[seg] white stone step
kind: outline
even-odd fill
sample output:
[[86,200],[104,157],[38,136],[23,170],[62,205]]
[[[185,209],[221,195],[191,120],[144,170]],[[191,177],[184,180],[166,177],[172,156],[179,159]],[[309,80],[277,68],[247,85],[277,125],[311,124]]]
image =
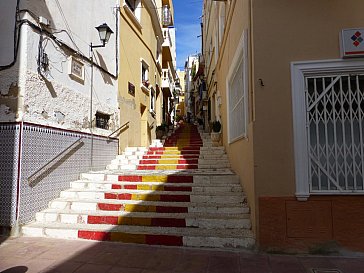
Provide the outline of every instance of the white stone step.
[[121,200],[109,199],[105,200],[91,199],[86,199],[82,200],[74,198],[57,198],[49,203],[49,208],[58,209],[70,209],[79,211],[90,210],[99,210],[98,203],[119,205],[124,204],[136,205],[151,206],[174,207],[187,207],[189,212],[218,213],[249,213],[249,207],[247,207],[245,198],[239,202],[230,202],[227,200],[223,202],[216,203],[212,202],[208,203],[192,202],[172,202],[150,201],[128,200]]
[[35,237],[65,238],[68,239],[78,239],[79,231],[104,232],[131,234],[162,235],[179,236],[183,236],[183,245],[186,246],[211,247],[246,248],[252,248],[255,243],[255,238],[251,231],[246,229],[215,229],[193,228],[189,227],[185,228],[168,228],[141,226],[127,226],[121,225],[117,226],[103,225],[71,224],[53,223],[32,223],[22,228],[22,234],[26,236]]
[[106,217],[126,217],[136,219],[151,218],[176,219],[184,219],[186,223],[186,227],[207,228],[233,228],[237,227],[249,229],[251,228],[250,215],[248,214],[233,215],[223,214],[208,215],[200,213],[149,213],[114,211],[84,211],[80,212],[69,210],[60,210],[48,209],[36,214],[36,221],[46,223],[58,222],[68,224],[77,224],[82,223],[89,224],[88,219],[89,216]]
[[[193,175],[193,183],[190,183],[195,185],[218,184],[239,184],[239,176],[232,174],[233,175],[222,173],[224,174],[219,174],[218,172],[214,172],[213,175]],[[110,174],[106,173],[82,173],[80,177],[81,180],[98,181],[104,181],[117,182],[119,175],[124,175],[122,174]],[[131,174],[125,174],[126,175],[135,175],[137,176],[142,175],[146,176],[149,175],[154,178],[155,176],[151,170],[146,173],[139,173],[135,172]],[[173,175],[179,175],[183,176],[187,175],[180,172]],[[160,172],[156,173],[160,175]]]
[[199,202],[204,203],[215,202],[217,203],[223,201],[238,202],[246,198],[242,192],[224,192],[224,196],[221,196],[221,193],[216,192],[202,193],[198,193],[178,191],[163,191],[131,190],[127,190],[123,189],[119,190],[103,190],[97,189],[93,190],[83,189],[68,189],[60,193],[60,198],[68,198],[91,199],[96,199],[100,200],[105,199],[105,193],[116,194],[132,194],[134,198],[138,198],[135,200],[144,200],[144,196],[148,196],[148,197],[164,195],[165,196],[172,195],[185,196],[189,196],[191,202]]
[[237,184],[208,184],[206,185],[201,183],[200,185],[193,183],[178,183],[156,182],[118,182],[120,181],[113,182],[103,181],[99,181],[77,180],[79,181],[74,181],[70,183],[70,187],[74,189],[88,189],[92,190],[94,189],[111,190],[113,185],[119,185],[123,187],[125,186],[136,185],[141,188],[144,189],[158,190],[158,187],[173,187],[177,188],[182,187],[192,187],[192,192],[196,193],[200,193],[204,192],[207,193],[214,192],[218,193],[231,192],[242,192],[241,186]]

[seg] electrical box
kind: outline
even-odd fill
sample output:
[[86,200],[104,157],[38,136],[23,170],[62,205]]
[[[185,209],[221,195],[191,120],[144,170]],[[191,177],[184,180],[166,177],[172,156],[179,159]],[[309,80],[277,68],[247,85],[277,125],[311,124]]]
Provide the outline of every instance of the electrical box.
[[46,18],[42,16],[39,16],[38,18],[38,22],[43,25],[48,26],[50,25],[50,20],[49,20]]

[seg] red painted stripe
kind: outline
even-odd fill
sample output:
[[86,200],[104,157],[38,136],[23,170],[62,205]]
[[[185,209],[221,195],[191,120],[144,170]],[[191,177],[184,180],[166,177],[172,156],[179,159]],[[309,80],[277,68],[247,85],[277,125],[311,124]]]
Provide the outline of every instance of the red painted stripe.
[[199,167],[196,165],[178,165],[177,164],[176,169],[180,170],[183,169],[181,170],[190,169],[196,169]]
[[118,217],[116,216],[92,216],[90,215],[89,214],[87,223],[90,224],[106,224],[117,225],[118,223]]
[[165,202],[190,202],[190,196],[188,195],[160,195],[160,201]]
[[199,149],[198,151],[194,151],[192,150],[190,151],[181,151],[182,156],[183,155],[186,154],[195,154],[199,155],[200,153]]
[[364,51],[356,51],[352,52],[345,52],[345,55],[355,55],[364,54]]
[[161,156],[153,155],[146,155],[148,156],[143,156],[143,159],[161,159]]
[[119,211],[123,209],[125,207],[121,204],[112,204],[102,203],[98,203],[98,206],[99,210],[112,211]]
[[188,207],[173,207],[161,206],[157,206],[156,208],[156,212],[159,213],[188,213]]
[[133,190],[137,190],[137,185],[125,185],[124,188],[125,189]]
[[154,165],[139,165],[137,168],[137,170],[155,170],[156,166]]
[[122,186],[121,185],[113,184],[112,185],[112,189],[122,189]]
[[132,176],[124,175],[119,175],[118,177],[118,181],[122,181],[135,182],[142,182],[142,176],[130,175]]
[[176,183],[193,183],[193,176],[184,176],[172,175],[167,177],[167,182]]
[[151,147],[150,146],[149,151],[162,151],[166,149],[163,147]]
[[111,236],[110,232],[101,232],[87,231],[79,230],[78,233],[78,238],[83,239],[91,240],[104,241],[110,241],[111,237]]
[[180,159],[179,161],[178,159],[178,164],[198,164],[198,160],[196,159]]
[[166,227],[186,227],[186,223],[185,219],[171,218],[152,218],[151,221],[151,226]]
[[192,191],[192,187],[184,187],[168,186],[164,186],[164,190],[167,191],[183,191],[190,192]]
[[156,245],[175,246],[183,246],[183,237],[181,236],[160,235],[159,235],[146,235],[146,244],[152,245]]
[[139,164],[158,164],[158,160],[146,159],[148,160],[140,160]]
[[126,193],[120,193],[122,194],[114,193],[106,193],[104,194],[105,198],[105,199],[109,199],[126,200],[131,200],[132,194]]

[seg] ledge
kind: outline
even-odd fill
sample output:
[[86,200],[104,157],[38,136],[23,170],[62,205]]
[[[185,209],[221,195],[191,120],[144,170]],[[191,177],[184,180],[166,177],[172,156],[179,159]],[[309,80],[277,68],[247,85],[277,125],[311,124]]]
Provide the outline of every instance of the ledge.
[[141,90],[149,96],[150,90],[142,84],[140,84],[140,86]]
[[138,19],[133,12],[128,6],[125,2],[123,5],[123,7],[124,9],[129,18],[130,18],[136,27],[140,30],[142,30],[142,26],[139,21]]

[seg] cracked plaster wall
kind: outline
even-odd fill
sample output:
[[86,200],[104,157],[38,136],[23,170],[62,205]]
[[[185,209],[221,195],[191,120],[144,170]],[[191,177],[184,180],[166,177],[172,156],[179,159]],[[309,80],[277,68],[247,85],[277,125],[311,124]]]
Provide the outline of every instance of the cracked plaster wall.
[[[49,67],[38,74],[38,47],[40,39],[39,33],[27,25],[23,25],[17,63],[11,68],[0,72],[0,122],[7,122],[22,121],[80,131],[89,132],[90,112],[91,68],[89,63],[84,61],[85,76],[82,82],[74,80],[69,74],[69,58],[73,53],[62,48],[52,40],[45,36],[42,46],[49,59]],[[36,15],[45,17],[51,21],[52,27],[58,30],[63,30],[69,28],[75,33],[74,37],[75,44],[71,41],[69,36],[63,31],[56,35],[69,46],[76,49],[80,49],[82,54],[88,58],[89,43],[93,41],[98,44],[98,35],[94,27],[104,21],[115,30],[115,19],[112,8],[116,1],[105,0],[105,8],[95,8],[97,0],[90,1],[88,5],[83,6],[83,16],[74,16],[75,11],[74,2],[69,0],[63,1],[61,6],[63,14],[67,21],[67,28],[63,17],[59,13],[59,7],[52,2],[46,0],[39,2],[32,0],[22,0],[20,8],[27,8],[33,11]],[[94,66],[93,118],[97,111],[110,115],[109,130],[94,128],[93,133],[107,135],[119,126],[119,114],[117,98],[117,81]],[[115,35],[113,35],[109,43],[105,48],[95,49],[95,61],[111,73],[115,73]],[[9,37],[13,34],[13,24],[5,29]],[[13,7],[6,7],[9,12],[8,19],[14,17]],[[6,52],[0,52],[0,60],[4,59],[4,55],[10,55],[11,51],[9,48]],[[31,20],[29,16],[24,17]],[[95,124],[95,117],[92,122]]]

